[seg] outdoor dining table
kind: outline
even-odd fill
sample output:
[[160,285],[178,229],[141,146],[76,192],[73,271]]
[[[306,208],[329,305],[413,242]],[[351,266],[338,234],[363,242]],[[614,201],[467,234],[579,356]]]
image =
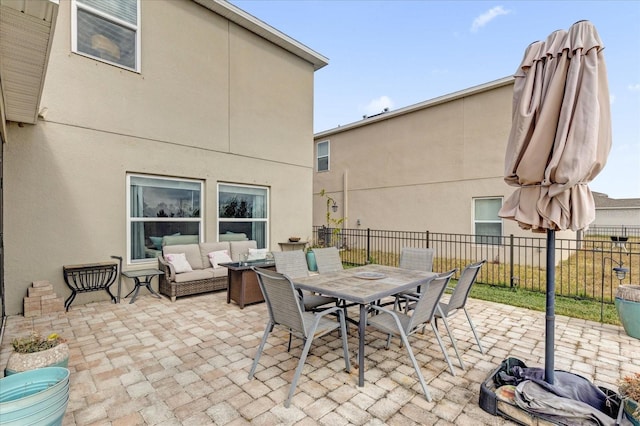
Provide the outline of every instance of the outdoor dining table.
[[389,296],[427,284],[432,279],[438,275],[436,273],[419,271],[381,265],[368,265],[360,267],[347,269],[337,272],[320,274],[293,279],[294,285],[301,289],[319,293],[323,295],[335,297],[359,305],[359,317],[358,328],[359,336],[358,359],[359,373],[358,386],[364,386],[364,338],[367,321],[368,305]]

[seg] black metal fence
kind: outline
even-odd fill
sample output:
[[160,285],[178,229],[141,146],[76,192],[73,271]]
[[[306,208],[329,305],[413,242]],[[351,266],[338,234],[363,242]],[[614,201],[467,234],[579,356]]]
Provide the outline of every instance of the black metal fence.
[[640,238],[640,226],[629,226],[621,225],[619,226],[592,226],[584,233],[585,237],[592,237],[596,236],[601,237],[607,237]]
[[[478,282],[505,287],[515,287],[542,292],[546,291],[546,235],[527,237],[506,236],[492,237],[463,234],[436,233],[428,231],[391,231],[367,229],[347,229],[314,227],[315,242],[321,245],[335,245],[340,248],[343,262],[347,264],[360,265],[371,263],[398,266],[401,247],[422,247],[435,248],[434,271],[445,271],[454,268],[462,269],[467,264],[484,259],[488,261],[478,277]],[[575,239],[556,239],[555,268],[556,295],[593,300],[605,303],[613,303],[617,287],[621,284],[640,284],[640,235],[636,236],[627,229],[626,238],[611,228],[595,234],[580,235]],[[621,266],[627,269],[625,278],[619,281],[612,268]]]

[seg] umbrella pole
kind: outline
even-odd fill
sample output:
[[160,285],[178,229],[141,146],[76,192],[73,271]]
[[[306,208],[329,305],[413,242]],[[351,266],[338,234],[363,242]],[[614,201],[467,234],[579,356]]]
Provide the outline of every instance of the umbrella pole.
[[545,361],[545,381],[550,384],[554,384],[554,353],[555,331],[555,230],[547,229],[547,258],[546,279],[547,283],[546,300],[546,306]]

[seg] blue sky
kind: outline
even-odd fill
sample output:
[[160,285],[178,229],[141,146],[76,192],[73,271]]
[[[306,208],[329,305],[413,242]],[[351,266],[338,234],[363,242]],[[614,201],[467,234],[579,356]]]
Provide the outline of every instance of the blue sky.
[[315,73],[314,133],[361,120],[363,115],[377,114],[387,107],[393,110],[512,75],[519,65],[526,48],[531,42],[542,39],[557,29],[567,29],[576,21],[586,19],[594,24],[604,44],[611,100],[613,145],[606,167],[590,186],[592,190],[605,193],[614,198],[640,198],[640,1],[456,1],[284,0],[238,0],[231,3],[328,58],[329,65]]

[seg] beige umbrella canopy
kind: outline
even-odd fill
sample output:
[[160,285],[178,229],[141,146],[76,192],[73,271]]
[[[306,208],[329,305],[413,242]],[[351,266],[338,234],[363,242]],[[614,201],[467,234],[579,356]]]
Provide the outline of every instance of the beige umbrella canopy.
[[515,76],[512,125],[505,157],[505,182],[518,188],[505,202],[499,214],[503,218],[516,220],[522,228],[540,232],[547,230],[584,230],[595,218],[595,205],[588,184],[604,167],[611,145],[610,112],[606,67],[602,51],[604,47],[594,26],[588,21],[579,21],[566,30],[553,31],[545,41],[532,43],[527,49],[522,62]]
[[512,119],[512,125],[505,157],[505,182],[518,188],[505,202],[499,213],[501,217],[517,221],[520,227],[547,234],[545,361],[545,381],[554,384],[555,284],[555,231],[571,229],[575,231],[587,228],[595,218],[595,204],[588,184],[604,167],[611,145],[609,93],[602,43],[594,26],[589,21],[579,21],[566,30],[553,31],[545,41],[532,43],[526,50],[523,60],[515,76]]

